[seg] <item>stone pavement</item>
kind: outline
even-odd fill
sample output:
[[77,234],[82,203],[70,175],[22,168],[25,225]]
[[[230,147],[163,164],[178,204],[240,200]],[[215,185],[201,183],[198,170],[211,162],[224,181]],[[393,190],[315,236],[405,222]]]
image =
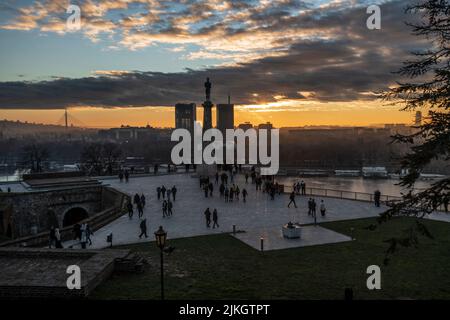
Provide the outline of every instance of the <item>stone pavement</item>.
[[309,246],[342,242],[353,240],[349,237],[344,235],[320,226],[309,225],[301,227],[301,238],[297,239],[285,239],[282,234],[281,226],[267,228],[253,229],[243,233],[236,233],[234,236],[238,239],[257,250],[261,251],[261,236],[263,239],[263,251],[275,250],[299,247]]
[[[107,235],[112,232],[114,245],[153,241],[154,237],[153,233],[161,224],[168,233],[168,239],[214,234],[232,231],[233,225],[237,225],[235,229],[248,231],[271,227],[278,228],[290,221],[305,224],[312,224],[314,219],[307,215],[307,197],[296,196],[297,207],[286,208],[289,201],[287,193],[277,196],[273,201],[267,194],[255,190],[255,186],[250,183],[245,184],[245,179],[241,176],[235,176],[235,182],[241,190],[245,187],[249,194],[246,204],[241,200],[227,203],[219,197],[218,185],[214,185],[215,189],[213,197],[205,198],[203,193],[199,186],[199,181],[190,174],[177,174],[173,175],[138,177],[131,179],[129,183],[121,182],[116,179],[108,179],[103,182],[131,195],[144,193],[146,197],[146,205],[143,217],[147,219],[148,239],[139,239],[139,222],[136,211],[131,221],[126,214],[98,230],[92,238],[94,244],[89,248],[102,248],[108,246],[106,239]],[[386,207],[377,208],[371,203],[357,201],[328,198],[323,198],[327,208],[327,215],[323,218],[319,215],[318,222],[344,220],[378,216]],[[163,218],[161,208],[162,200],[158,201],[156,195],[156,187],[164,184],[168,189],[175,185],[178,190],[173,209],[173,216],[169,218]],[[217,207],[220,227],[215,229],[206,227],[204,213],[208,206],[211,211]],[[316,197],[316,202],[319,203],[322,198]],[[68,242],[65,247],[74,243]]]

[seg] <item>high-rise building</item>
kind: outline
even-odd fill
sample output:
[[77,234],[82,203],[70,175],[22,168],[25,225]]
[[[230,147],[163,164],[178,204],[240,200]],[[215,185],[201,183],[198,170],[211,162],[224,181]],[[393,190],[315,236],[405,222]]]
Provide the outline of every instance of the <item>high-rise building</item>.
[[417,126],[421,126],[422,122],[422,113],[421,111],[417,111],[415,115],[415,125]]
[[196,104],[194,103],[177,103],[175,106],[175,126],[178,130],[178,128],[182,128],[186,129],[192,133],[193,133],[194,128],[194,124],[196,120]]
[[216,106],[217,111],[216,115],[217,121],[216,128],[219,129],[225,136],[226,129],[234,129],[234,104],[227,103],[229,104],[217,104]]
[[242,123],[238,125],[238,128],[243,130],[245,131],[254,127],[253,126],[250,122],[244,122],[246,123]]
[[269,122],[265,122],[267,123],[260,124],[258,125],[258,129],[265,129],[269,130],[273,129],[273,125]]

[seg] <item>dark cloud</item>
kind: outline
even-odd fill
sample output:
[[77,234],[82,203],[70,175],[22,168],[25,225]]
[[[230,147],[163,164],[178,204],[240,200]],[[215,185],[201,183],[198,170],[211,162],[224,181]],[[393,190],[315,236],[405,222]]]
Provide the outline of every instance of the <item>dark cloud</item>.
[[[366,25],[367,15],[364,8],[330,11],[318,17],[318,11],[310,14],[296,17],[287,16],[282,8],[276,8],[274,15],[275,19],[254,15],[255,21],[262,19],[269,22],[271,28],[275,30],[292,30],[294,24],[310,30],[327,32],[321,37],[316,37],[291,43],[284,56],[268,57],[235,66],[210,68],[201,70],[188,69],[184,72],[172,73],[142,72],[138,71],[110,76],[100,76],[75,79],[62,78],[50,81],[30,82],[0,82],[0,108],[32,108],[45,109],[62,108],[66,106],[90,106],[113,107],[142,106],[172,106],[176,103],[192,101],[199,104],[203,99],[203,84],[206,77],[211,77],[213,84],[212,95],[215,103],[226,102],[226,97],[231,91],[233,103],[248,104],[274,100],[274,96],[281,95],[294,99],[304,99],[300,91],[313,92],[314,97],[321,101],[345,101],[374,99],[366,93],[384,89],[394,81],[393,71],[397,70],[410,51],[425,48],[426,44],[410,35],[410,30],[403,22],[409,17],[404,14],[405,1],[396,1],[382,5],[382,30],[367,30]],[[291,1],[286,5],[303,6],[300,1]],[[286,19],[279,19],[282,15]]]

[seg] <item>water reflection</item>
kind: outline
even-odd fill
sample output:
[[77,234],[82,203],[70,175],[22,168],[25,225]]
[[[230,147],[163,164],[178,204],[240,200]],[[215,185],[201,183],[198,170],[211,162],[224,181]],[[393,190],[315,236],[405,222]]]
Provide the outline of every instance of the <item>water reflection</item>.
[[[288,186],[292,186],[294,182],[305,181],[307,188],[313,188],[330,189],[373,194],[375,190],[379,189],[381,193],[386,195],[399,196],[404,188],[398,185],[399,180],[395,179],[365,179],[361,177],[313,177],[309,178],[297,177],[278,177],[276,180],[280,183]],[[418,181],[415,186],[415,190],[424,189],[430,186],[430,181]]]

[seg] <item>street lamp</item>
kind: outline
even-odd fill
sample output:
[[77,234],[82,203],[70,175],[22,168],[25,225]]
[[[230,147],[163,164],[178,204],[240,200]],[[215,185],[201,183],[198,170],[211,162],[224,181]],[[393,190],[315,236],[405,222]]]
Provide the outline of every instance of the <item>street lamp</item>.
[[157,245],[160,249],[160,259],[161,267],[160,265],[161,281],[161,300],[164,300],[164,285],[163,264],[163,248],[164,250],[167,234],[167,232],[165,232],[161,225],[158,230],[153,234],[155,234],[156,242]]

